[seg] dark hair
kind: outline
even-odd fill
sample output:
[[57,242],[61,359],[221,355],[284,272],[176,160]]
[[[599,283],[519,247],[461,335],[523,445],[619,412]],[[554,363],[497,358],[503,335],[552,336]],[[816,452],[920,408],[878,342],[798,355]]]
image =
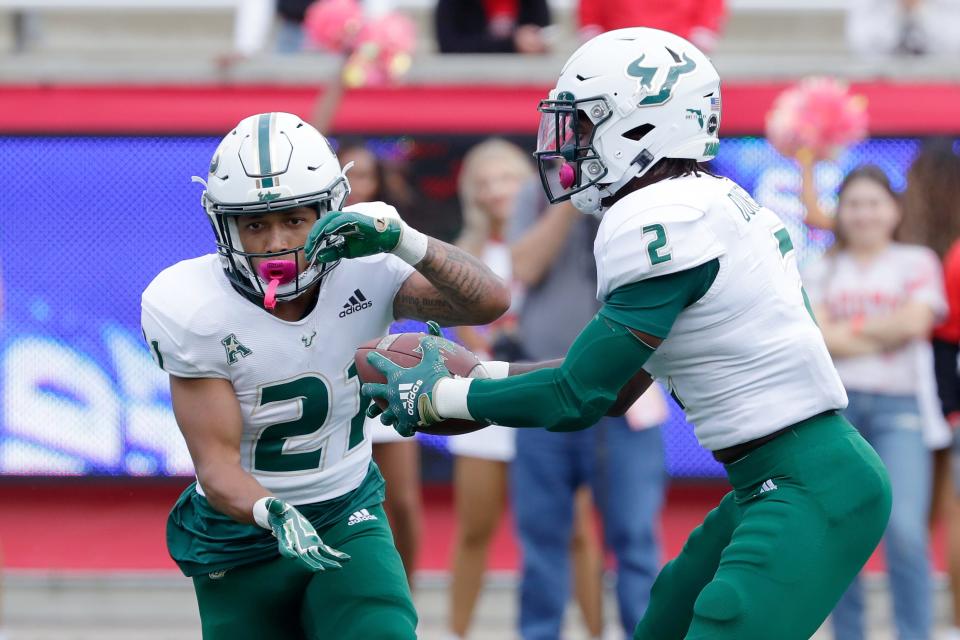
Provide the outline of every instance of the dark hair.
[[900,199],[897,193],[892,187],[888,176],[878,165],[868,164],[856,168],[849,172],[840,183],[837,194],[838,199],[842,197],[847,188],[855,181],[859,179],[867,179],[881,186],[895,200]]
[[701,173],[713,176],[714,174],[705,169],[702,163],[693,159],[669,158],[662,158],[649,170],[641,176],[633,178],[616,194],[603,200],[603,205],[607,207],[611,206],[621,198],[641,188],[665,179],[671,179],[691,175],[699,177]]
[[[839,218],[842,208],[839,204],[844,194],[853,183],[859,180],[868,180],[881,187],[894,200],[898,207],[900,206],[900,196],[893,188],[887,175],[879,166],[870,164],[860,166],[848,172],[841,182],[837,191],[838,205],[836,210],[837,222],[834,230],[835,242],[833,250],[842,250],[846,245],[846,240],[843,236],[841,227],[839,223]],[[893,239],[899,239],[900,223],[893,231]]]
[[953,140],[948,138],[934,138],[925,143],[907,173],[907,186],[903,196],[904,222],[902,231],[905,239],[924,245],[932,249],[942,258],[960,235],[960,158],[954,150]]

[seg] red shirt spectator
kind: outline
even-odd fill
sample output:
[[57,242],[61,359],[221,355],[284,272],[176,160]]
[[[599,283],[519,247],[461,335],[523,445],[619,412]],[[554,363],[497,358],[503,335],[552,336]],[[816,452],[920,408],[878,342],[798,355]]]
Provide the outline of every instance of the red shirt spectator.
[[953,343],[960,343],[960,241],[954,243],[944,258],[944,279],[949,309],[947,318],[934,331],[934,336],[938,339]]
[[435,15],[435,25],[438,45],[441,53],[516,53],[537,54],[546,52],[548,48],[542,29],[551,23],[547,0],[438,0]]
[[725,0],[579,0],[579,21],[582,39],[586,40],[601,32],[623,28],[641,26],[669,31],[687,39],[706,52],[713,49],[719,35],[725,15]]

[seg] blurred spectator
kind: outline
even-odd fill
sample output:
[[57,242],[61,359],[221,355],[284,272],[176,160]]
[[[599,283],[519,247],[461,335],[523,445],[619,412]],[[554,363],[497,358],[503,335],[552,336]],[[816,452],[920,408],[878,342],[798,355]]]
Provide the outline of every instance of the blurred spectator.
[[[574,493],[584,483],[590,484],[603,521],[604,538],[617,559],[617,596],[621,625],[628,638],[646,609],[653,581],[659,568],[660,552],[656,526],[663,499],[665,476],[660,428],[635,429],[623,418],[604,418],[597,428],[559,434],[541,429],[517,429],[516,456],[511,471],[512,502],[523,560],[520,599],[520,634],[524,640],[558,639],[569,592],[569,569],[567,555],[572,528]],[[528,288],[517,320],[523,359],[539,361],[562,357],[579,331],[597,312],[595,263],[592,248],[598,224],[594,218],[580,214],[568,203],[547,207],[540,180],[533,179],[521,190],[509,231],[514,277]]]
[[[454,493],[457,527],[452,564],[451,606],[449,624],[450,638],[466,637],[482,584],[489,545],[506,507],[509,462],[514,458],[515,429],[493,426],[482,430],[448,438],[449,446],[454,456]],[[459,193],[465,226],[457,244],[482,260],[501,278],[511,280],[511,254],[503,239],[521,185],[533,176],[533,168],[528,155],[511,143],[501,139],[490,139],[473,147],[465,156],[459,178]],[[601,581],[602,560],[597,541],[592,535],[592,503],[587,495],[579,503],[577,530],[572,546],[575,555],[574,566],[582,570],[576,578],[584,616],[593,633],[600,633],[602,588]],[[485,327],[461,327],[457,329],[458,339],[482,359],[512,359],[517,317],[511,310],[494,323]],[[521,292],[515,286],[512,309],[521,301]]]
[[42,27],[42,17],[35,11],[18,9],[12,12],[11,18],[12,24],[13,52],[20,54],[25,53],[31,45],[38,41],[41,35]]
[[[931,522],[936,518],[942,499],[938,499],[945,491],[950,479],[949,454],[952,438],[938,395],[939,376],[936,372],[938,366],[935,362],[935,350],[923,348],[917,351],[917,399],[922,419],[923,440],[933,454],[933,462],[930,518]],[[835,216],[822,210],[819,203],[819,192],[816,185],[814,156],[807,150],[801,150],[796,159],[801,167],[801,191],[800,198],[805,211],[804,222],[811,227],[834,231],[836,224]],[[927,191],[922,187],[908,187],[905,202],[907,212],[914,210],[899,227],[897,234],[901,240],[931,247],[940,255],[943,248],[942,234],[927,226],[930,220],[945,222],[943,218],[931,218],[917,209],[917,191]],[[927,233],[933,234],[928,240]],[[927,181],[918,181],[921,185]]]
[[276,39],[276,49],[278,53],[285,54],[299,53],[304,47],[305,38],[303,24],[307,9],[315,0],[276,0],[276,12],[278,19],[278,29]]
[[[232,49],[217,56],[214,61],[222,71],[227,71],[237,64],[258,54],[265,48],[274,20],[275,12],[281,22],[278,31],[278,51],[282,53],[294,53],[301,50],[303,41],[302,24],[302,12],[298,24],[292,24],[281,11],[286,12],[292,10],[287,0],[277,0],[276,7],[273,0],[237,0],[234,24],[233,44]],[[301,4],[310,4],[305,0]]]
[[[414,576],[422,526],[422,505],[420,475],[420,450],[416,438],[403,438],[392,428],[382,424],[378,418],[372,419],[367,418],[365,432],[372,434],[373,456],[383,475],[387,488],[384,506],[393,533],[395,545],[401,557],[412,590],[414,584]],[[381,201],[397,206],[387,186],[384,168],[377,156],[360,141],[343,140],[337,154],[342,167],[353,161],[353,167],[346,173],[352,189],[347,201],[347,205],[363,202]]]
[[689,40],[699,48],[708,53],[714,49],[722,28],[725,15],[725,0],[674,0],[668,3],[661,0],[580,0],[578,14],[581,41],[585,41],[605,31],[640,26],[670,31]]
[[[839,188],[835,248],[809,267],[803,278],[817,319],[850,399],[845,415],[878,452],[889,472],[893,493],[892,513],[884,539],[898,638],[930,638],[932,623],[932,578],[929,554],[928,514],[930,505],[932,457],[924,441],[920,400],[925,369],[932,363],[928,338],[936,318],[946,312],[940,268],[935,254],[930,249],[893,242],[901,217],[898,199],[885,174],[879,168],[866,165],[848,174]],[[849,587],[832,614],[836,640],[858,640],[863,638],[864,597],[859,579]]]
[[904,197],[905,218],[904,237],[928,246],[940,256],[944,263],[944,277],[948,306],[947,319],[935,328],[933,343],[937,382],[943,413],[953,430],[952,456],[938,455],[935,459],[934,511],[945,513],[947,522],[948,566],[953,603],[952,625],[945,640],[960,640],[960,441],[956,430],[960,424],[960,375],[958,371],[958,353],[960,349],[960,183],[956,180],[960,172],[960,157],[953,151],[953,139],[933,139],[925,144],[909,169]]
[[846,25],[847,40],[851,49],[860,54],[946,54],[960,52],[960,39],[956,36],[960,25],[960,0],[851,0],[848,5]]
[[543,28],[550,24],[550,16],[546,0],[439,0],[435,14],[435,22],[438,45],[441,53],[508,53],[541,54],[548,50],[548,42]]
[[[274,6],[272,0],[239,0],[236,9],[234,33],[234,54],[239,57],[249,57],[262,50],[267,39],[273,22],[273,13]],[[283,5],[283,0],[279,2]]]

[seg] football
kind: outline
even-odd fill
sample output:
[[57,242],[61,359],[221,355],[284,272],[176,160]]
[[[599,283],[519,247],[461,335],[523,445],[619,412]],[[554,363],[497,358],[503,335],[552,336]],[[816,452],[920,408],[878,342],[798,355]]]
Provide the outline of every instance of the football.
[[[367,354],[374,350],[398,365],[408,367],[416,365],[421,359],[419,340],[425,333],[399,333],[368,341],[358,348],[355,354],[355,363],[359,378],[364,383],[382,383],[386,381],[382,373],[367,361]],[[486,377],[486,372],[476,355],[465,348],[449,340],[442,339],[441,355],[448,370],[455,375],[463,377]],[[486,423],[457,419],[450,419],[418,430],[426,433],[438,435],[453,435],[471,432],[486,427]],[[384,400],[376,399],[377,404],[383,409],[386,405]]]

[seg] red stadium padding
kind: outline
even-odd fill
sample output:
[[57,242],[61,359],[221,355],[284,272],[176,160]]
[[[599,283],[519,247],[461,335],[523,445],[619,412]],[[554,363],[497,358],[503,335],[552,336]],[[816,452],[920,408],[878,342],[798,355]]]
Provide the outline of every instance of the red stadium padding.
[[[318,92],[314,87],[251,85],[209,86],[63,86],[14,85],[0,88],[0,134],[220,134],[249,114],[268,111],[287,111],[307,117],[313,112]],[[549,89],[544,86],[404,86],[347,91],[333,125],[338,133],[395,134],[534,134],[537,123],[536,105]],[[956,116],[960,108],[960,85],[945,83],[855,82],[852,90],[867,97],[871,136],[956,134],[960,128]],[[724,135],[760,135],[764,129],[764,118],[774,98],[788,84],[781,82],[760,83],[730,82],[723,84],[724,115],[721,130]]]
[[[177,571],[166,552],[164,534],[167,513],[184,484],[139,482],[133,483],[74,480],[62,481],[7,481],[0,484],[0,542],[5,567],[12,569],[77,572]],[[679,552],[688,534],[719,501],[726,490],[722,483],[684,484],[671,486],[662,520],[666,559],[672,558]],[[425,520],[423,529],[430,537],[421,545],[419,569],[433,571],[449,570],[455,524],[450,487],[437,486],[425,488]],[[518,567],[518,551],[508,516],[501,524],[492,542],[489,556],[491,569],[513,571]],[[937,531],[934,543],[935,566],[941,572],[945,566],[943,531]],[[882,558],[875,554],[868,565],[869,571],[883,570]]]

